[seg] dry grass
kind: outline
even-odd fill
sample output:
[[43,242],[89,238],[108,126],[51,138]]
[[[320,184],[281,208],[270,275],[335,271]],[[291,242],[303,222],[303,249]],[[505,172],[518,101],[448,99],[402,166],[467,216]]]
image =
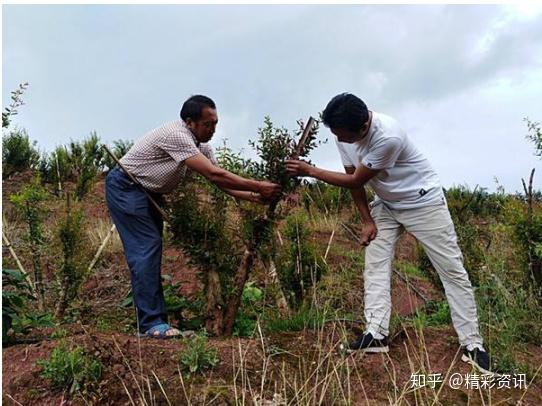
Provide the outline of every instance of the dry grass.
[[[90,247],[93,253],[97,251],[101,244],[111,231],[112,225],[111,221],[99,218],[99,219],[90,220],[86,230],[91,245]],[[104,248],[103,253],[114,254],[123,252],[123,246],[116,228],[112,234],[107,244]]]

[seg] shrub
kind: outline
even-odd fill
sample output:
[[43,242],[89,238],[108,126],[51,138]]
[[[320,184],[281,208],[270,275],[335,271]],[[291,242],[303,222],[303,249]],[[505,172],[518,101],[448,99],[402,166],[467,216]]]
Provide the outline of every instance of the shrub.
[[474,218],[487,218],[491,219],[500,218],[506,201],[508,197],[503,193],[489,193],[486,188],[480,188],[477,186],[471,191],[468,186],[460,185],[447,189],[445,193],[449,209],[453,217],[462,221]]
[[75,181],[76,185],[75,194],[79,200],[90,190],[98,174],[105,169],[107,161],[106,153],[101,147],[100,139],[94,131],[89,136],[81,141],[70,141],[69,146],[59,146],[48,156],[44,158],[40,164],[40,170],[45,181],[60,184],[67,181]]
[[73,203],[70,200],[69,193],[66,197],[66,209],[65,216],[59,223],[57,232],[62,251],[62,262],[58,268],[57,275],[59,290],[59,296],[55,312],[55,317],[62,318],[68,305],[77,297],[80,286],[84,278],[86,270],[84,262],[84,243],[83,216],[82,208],[73,207]]
[[30,246],[31,255],[34,269],[34,281],[37,292],[39,296],[40,303],[43,303],[45,292],[43,282],[43,278],[41,260],[41,255],[45,245],[45,238],[43,226],[44,218],[46,214],[46,210],[43,206],[43,202],[48,199],[48,192],[41,186],[39,177],[35,177],[31,183],[23,187],[20,193],[11,195],[10,199],[14,204],[17,210],[22,213],[28,226],[28,230],[25,239]]
[[295,211],[286,218],[286,225],[283,233],[284,235],[285,243],[283,251],[279,253],[277,263],[277,272],[282,287],[285,292],[289,294],[290,301],[295,307],[299,307],[302,303],[306,292],[319,281],[325,269],[325,264],[320,256],[316,254],[314,245],[309,242],[309,238],[311,231],[308,226],[309,222],[307,214],[303,211]]
[[42,359],[36,363],[43,368],[41,376],[49,381],[53,389],[57,389],[71,394],[78,393],[86,393],[95,391],[101,378],[103,368],[102,363],[86,354],[83,348],[78,346],[71,350],[63,343],[53,350],[48,360]]
[[350,207],[353,201],[350,192],[346,189],[324,183],[326,182],[317,181],[316,182],[308,183],[303,189],[303,201],[304,205],[307,210],[312,206],[314,206],[320,211],[328,215],[334,212],[338,213],[345,208]]
[[219,361],[218,355],[216,350],[208,346],[208,341],[206,333],[203,332],[190,339],[185,340],[186,347],[181,351],[178,357],[181,369],[189,375],[197,373],[201,373],[206,369],[214,367]]
[[242,296],[242,303],[241,308],[236,318],[235,322],[233,336],[247,337],[252,336],[256,328],[256,323],[259,315],[263,309],[263,304],[264,292],[259,288],[255,286],[252,282],[248,282],[245,286]]
[[531,282],[536,289],[541,290],[536,294],[542,299],[542,279],[540,265],[542,262],[542,213],[524,213],[519,216],[515,224],[514,231],[514,236],[522,249],[523,254],[520,261],[527,272],[525,272],[528,281]]
[[2,175],[3,179],[9,177],[15,173],[37,168],[40,161],[40,155],[36,147],[36,141],[31,142],[27,133],[24,129],[16,129],[3,137],[2,148]]
[[[134,143],[132,140],[124,140],[121,139],[113,141],[113,147],[111,151],[115,156],[119,160],[127,153]],[[108,171],[112,169],[117,165],[115,161],[109,154],[105,153],[103,156],[103,165]]]
[[104,151],[101,147],[99,138],[95,132],[92,132],[89,137],[83,140],[81,144],[71,142],[72,160],[76,174],[77,183],[76,186],[76,196],[80,199],[90,190],[99,171],[103,170]]
[[[253,204],[237,204],[237,213],[233,212],[232,199],[214,186],[207,183],[197,184],[188,184],[184,183],[173,200],[172,229],[176,239],[187,252],[192,260],[207,269],[208,313],[206,328],[214,334],[232,334],[244,287],[257,256],[268,255],[271,238],[278,201],[272,202],[267,209]],[[258,162],[246,160],[224,147],[218,150],[219,165],[240,175],[269,180],[281,184],[285,193],[292,191],[299,184],[298,180],[287,176],[284,164],[285,159],[291,156],[295,148],[294,138],[283,128],[279,129],[274,127],[270,119],[266,117],[262,128],[258,130],[258,140],[249,142],[262,159]],[[306,142],[306,146],[301,155],[305,157],[315,145],[313,130]],[[220,280],[220,286],[210,288],[209,281]],[[222,291],[228,300],[221,298]]]
[[16,270],[2,269],[2,324],[2,341],[3,343],[7,342],[7,334],[13,323],[21,320],[26,309],[28,301],[35,299],[31,292],[31,288],[26,280],[25,275],[20,271]]

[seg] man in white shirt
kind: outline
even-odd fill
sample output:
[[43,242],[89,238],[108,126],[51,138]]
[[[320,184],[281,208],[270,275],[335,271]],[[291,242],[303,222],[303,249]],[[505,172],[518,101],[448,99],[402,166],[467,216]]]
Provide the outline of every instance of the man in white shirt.
[[[377,352],[387,352],[391,303],[391,268],[396,243],[403,228],[417,238],[424,248],[443,283],[451,311],[452,320],[461,345],[464,349],[463,361],[471,363],[484,372],[490,372],[489,356],[484,349],[479,330],[476,305],[471,284],[464,266],[454,227],[438,177],[428,161],[414,146],[396,120],[386,115],[368,110],[364,102],[353,94],[344,93],[336,96],[328,104],[323,113],[323,122],[335,136],[346,174],[321,169],[298,160],[287,161],[287,171],[292,175],[309,176],[337,186],[349,188],[363,220],[362,243],[367,247],[365,253],[365,310],[366,328],[364,334],[355,341],[342,346],[348,351]],[[375,201],[368,205],[364,185],[370,185],[376,194]]]

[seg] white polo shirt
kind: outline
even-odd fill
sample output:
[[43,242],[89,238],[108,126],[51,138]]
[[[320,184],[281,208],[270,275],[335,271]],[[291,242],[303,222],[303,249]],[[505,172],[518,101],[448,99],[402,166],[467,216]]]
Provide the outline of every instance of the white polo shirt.
[[341,157],[344,166],[357,167],[361,165],[374,170],[380,170],[378,174],[367,183],[374,191],[377,197],[374,203],[382,202],[392,209],[407,209],[442,204],[445,200],[441,184],[437,175],[426,158],[414,146],[396,120],[384,114],[373,112],[371,127],[367,135],[360,141],[350,144],[336,141]]

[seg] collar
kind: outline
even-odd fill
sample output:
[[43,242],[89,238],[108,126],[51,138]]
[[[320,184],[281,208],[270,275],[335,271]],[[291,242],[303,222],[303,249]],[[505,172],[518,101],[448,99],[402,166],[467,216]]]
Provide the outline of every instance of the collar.
[[374,129],[373,126],[374,121],[373,120],[373,116],[374,116],[372,111],[369,111],[369,125],[366,132],[361,139],[362,140],[369,139]]
[[184,120],[180,119],[181,125],[187,132],[191,137],[195,144],[198,149],[201,143],[197,140],[197,139],[190,129],[186,124]]

